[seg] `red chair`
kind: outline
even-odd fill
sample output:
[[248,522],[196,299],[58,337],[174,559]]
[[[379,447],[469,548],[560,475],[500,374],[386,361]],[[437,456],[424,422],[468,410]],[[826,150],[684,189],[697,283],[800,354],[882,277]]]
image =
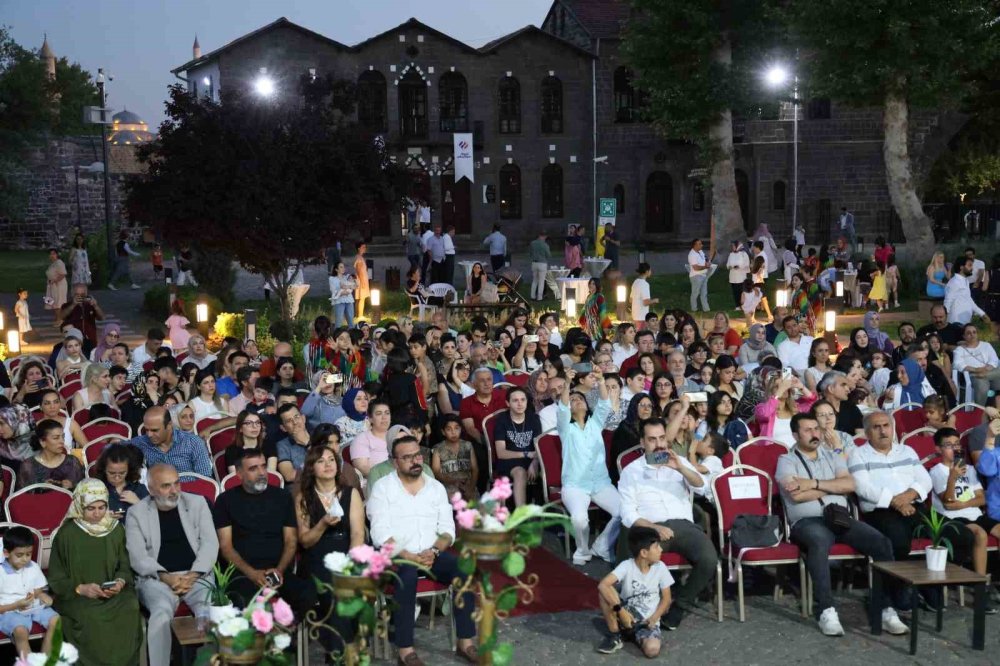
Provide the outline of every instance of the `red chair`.
[[132,430],[130,425],[117,419],[111,418],[100,418],[80,427],[87,438],[89,442],[108,435],[115,435],[123,439],[132,439]]
[[68,409],[72,409],[72,401],[73,395],[82,389],[82,382],[77,379],[64,384],[59,387],[58,391],[65,404],[66,404]]
[[23,357],[17,357],[8,361],[8,370],[10,374],[14,374],[20,366]]
[[505,380],[514,386],[525,387],[530,379],[530,373],[517,370],[513,370],[505,374]]
[[[535,438],[535,450],[540,462],[539,467],[541,473],[542,487],[544,503],[556,502],[560,503],[553,506],[553,510],[562,512],[568,516],[568,512],[561,506],[561,471],[562,466],[561,441],[557,434],[545,434]],[[570,529],[564,529],[566,558],[571,558],[570,541]]]
[[[41,557],[43,541],[43,536],[39,531],[29,526],[11,522],[0,522],[0,531],[4,532],[11,527],[21,527],[30,531],[33,537],[32,556],[32,560],[37,564],[41,565]],[[32,627],[29,630],[29,640],[34,640],[43,638],[46,632],[47,628],[37,623],[33,623]],[[4,633],[0,633],[0,645],[7,645],[13,642],[11,637]]]
[[73,494],[69,491],[51,484],[32,484],[13,493],[5,500],[6,515],[10,521],[23,524],[37,530],[44,536],[51,536],[62,523],[72,502]]
[[[224,492],[240,485],[240,479],[236,473],[225,475],[221,482],[222,491]],[[284,488],[284,479],[278,472],[268,471],[268,485],[276,487]]]
[[79,370],[71,370],[64,375],[61,380],[61,384],[64,385],[74,381],[82,381],[82,372]]
[[896,436],[901,439],[904,435],[921,428],[926,424],[926,414],[921,405],[912,402],[903,404],[892,411],[892,416],[895,424]]
[[[777,469],[778,459],[789,451],[788,447],[775,440],[764,437],[759,437],[748,441],[739,446],[735,452],[734,458],[736,465],[747,465],[764,471],[773,482]],[[776,484],[770,484],[772,494],[777,494],[778,490]]]
[[16,474],[13,469],[3,464],[0,468],[0,476],[2,476],[2,488],[0,488],[0,502],[5,502],[16,486]]
[[216,481],[210,478],[194,473],[187,472],[181,475],[181,490],[185,492],[200,495],[206,499],[210,507],[213,506],[215,501],[220,493],[220,487]]
[[199,435],[205,429],[218,423],[225,419],[222,417],[206,417],[195,421],[194,427],[194,433]]
[[146,361],[143,365],[143,370],[144,372],[148,372],[153,369],[154,363],[153,359],[152,360]]
[[225,451],[220,451],[213,455],[213,469],[216,476],[216,480],[220,483],[229,473],[225,458]]
[[[29,410],[36,424],[37,423],[46,418],[44,414],[39,407],[34,407]],[[64,417],[69,417],[68,412],[64,409],[60,409],[59,414]]]
[[640,445],[636,445],[619,454],[616,461],[619,477],[620,477],[622,470],[630,464],[644,455],[644,448]]
[[939,458],[933,437],[935,429],[931,428],[921,428],[908,434],[900,440],[900,443],[910,447],[916,453],[919,460],[929,469],[937,464]]
[[311,393],[309,390],[301,389],[296,390],[297,401],[297,405],[300,411],[303,406],[305,401]]
[[509,411],[506,409],[500,409],[495,411],[484,418],[482,431],[485,445],[489,453],[487,457],[488,471],[488,479],[492,480],[494,477],[494,470],[497,466],[499,459],[496,452],[495,441],[495,427],[497,414]]
[[207,438],[207,443],[210,451],[213,455],[224,450],[234,443],[236,431],[235,426],[231,426],[215,432]]
[[90,421],[89,408],[81,408],[83,409],[76,410],[73,414],[73,419],[78,425],[82,427]]
[[85,461],[89,464],[97,461],[104,449],[110,445],[123,440],[117,433],[96,438],[90,441],[83,449],[83,456]]
[[983,422],[985,415],[985,411],[983,407],[974,403],[960,403],[948,413],[955,416],[956,429],[959,433],[963,433],[979,425]]
[[613,430],[602,429],[602,437],[604,445],[606,466],[611,477],[617,461],[612,458],[612,448],[614,432]]
[[176,354],[175,359],[180,368],[190,353],[185,349],[185,350],[180,351]]
[[[739,620],[745,622],[745,611],[743,577],[743,566],[771,566],[785,564],[799,564],[800,589],[805,589],[805,567],[800,558],[800,548],[782,539],[776,546],[747,550],[741,554],[732,552],[729,536],[735,518],[739,515],[772,515],[772,476],[765,471],[746,464],[737,464],[721,472],[711,483],[717,515],[719,550],[723,558],[730,560],[736,572],[738,592]],[[717,569],[718,620],[723,620],[722,591],[722,567],[721,559]],[[741,498],[734,497],[739,487]],[[746,480],[753,479],[755,484]]]

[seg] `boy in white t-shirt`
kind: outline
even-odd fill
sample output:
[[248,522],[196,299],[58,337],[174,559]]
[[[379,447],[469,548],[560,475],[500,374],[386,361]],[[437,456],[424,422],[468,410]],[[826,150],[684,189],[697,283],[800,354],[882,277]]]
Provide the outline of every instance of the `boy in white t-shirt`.
[[5,559],[0,565],[0,632],[12,637],[18,655],[30,653],[29,632],[34,622],[47,628],[43,641],[42,650],[45,654],[50,651],[59,616],[51,607],[53,603],[52,597],[45,593],[48,583],[41,569],[32,559],[34,539],[30,531],[24,527],[16,526],[8,529],[3,535],[3,552]]
[[[984,490],[974,467],[961,458],[962,449],[958,430],[947,427],[937,430],[933,436],[941,461],[929,471],[933,486],[932,506],[938,513],[955,522],[960,523],[975,535],[972,555],[973,567],[976,572],[985,575],[987,567],[987,547],[989,534],[1000,537],[1000,522],[993,520],[982,510],[986,503]],[[954,561],[959,564],[966,554],[955,553]],[[987,613],[994,614],[998,610],[988,605]]]
[[651,274],[651,266],[646,262],[641,262],[637,269],[638,278],[632,283],[630,295],[631,299],[631,315],[637,330],[644,330],[646,317],[649,311],[649,306],[659,303],[658,298],[651,298],[648,280]]
[[628,544],[632,558],[623,561],[611,572],[601,580],[598,586],[600,606],[610,633],[596,650],[603,654],[611,654],[623,648],[622,632],[627,633],[637,642],[646,658],[654,658],[659,655],[661,644],[660,619],[671,604],[671,587],[674,582],[670,572],[661,561],[662,549],[658,533],[650,527],[631,527],[628,536]]

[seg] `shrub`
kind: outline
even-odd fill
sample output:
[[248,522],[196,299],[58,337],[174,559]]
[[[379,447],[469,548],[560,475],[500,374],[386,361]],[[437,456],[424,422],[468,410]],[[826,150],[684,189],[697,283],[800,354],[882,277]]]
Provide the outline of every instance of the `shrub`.
[[216,317],[213,327],[214,333],[223,338],[228,337],[234,337],[242,340],[245,332],[245,318],[243,313],[220,312]]
[[[220,300],[209,295],[202,294],[194,287],[185,286],[177,288],[177,297],[183,301],[185,315],[192,323],[196,322],[196,304],[200,301],[208,304],[210,321],[225,310]],[[146,289],[143,298],[142,311],[157,320],[162,320],[169,316],[169,295],[168,286],[161,284],[157,284]]]
[[0,362],[5,361],[8,356],[8,349],[6,344],[0,342]]
[[235,275],[231,256],[222,252],[197,250],[193,271],[194,276],[202,290],[222,303],[231,307],[235,302],[233,290],[235,283]]

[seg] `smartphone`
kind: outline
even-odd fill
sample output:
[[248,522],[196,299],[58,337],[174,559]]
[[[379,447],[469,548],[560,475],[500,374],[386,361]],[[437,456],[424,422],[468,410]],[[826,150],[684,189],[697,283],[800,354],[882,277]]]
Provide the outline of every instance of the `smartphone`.
[[327,374],[325,380],[326,384],[333,384],[342,383],[344,377],[340,374]]
[[789,367],[786,367],[782,369],[782,378],[786,380],[790,378],[791,378],[793,370]]
[[707,402],[708,396],[707,392],[688,392],[684,394],[687,395],[691,403],[696,403]]
[[280,580],[277,574],[270,572],[265,575],[265,581],[269,586],[274,587],[278,587],[280,584]]
[[651,452],[647,452],[645,455],[646,463],[655,465],[667,463],[670,459],[672,453],[668,450],[656,450]]
[[117,585],[117,581],[108,581],[101,583],[100,588],[102,590],[109,590],[113,588]]
[[48,383],[46,379],[42,379],[34,382],[34,386],[37,388],[42,388],[46,387]]
[[491,341],[490,344],[491,347],[498,350],[503,348],[502,347],[502,343],[499,341]]
[[954,458],[954,467],[959,468],[965,465],[964,457],[961,455],[956,455]]
[[593,367],[592,363],[575,363],[572,368],[575,371],[580,374],[588,374],[593,372]]

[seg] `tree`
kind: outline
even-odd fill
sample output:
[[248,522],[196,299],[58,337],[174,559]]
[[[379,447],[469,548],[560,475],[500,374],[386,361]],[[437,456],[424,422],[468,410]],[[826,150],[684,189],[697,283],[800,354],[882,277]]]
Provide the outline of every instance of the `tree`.
[[397,172],[373,137],[349,120],[350,105],[341,100],[342,86],[329,86],[329,80],[303,81],[297,96],[293,90],[269,99],[239,92],[235,87],[223,93],[221,104],[193,96],[177,85],[171,88],[166,117],[156,142],[140,147],[138,154],[148,173],[130,179],[126,185],[129,216],[150,223],[170,243],[188,242],[204,251],[226,253],[251,272],[261,274],[275,286],[285,322],[289,320],[287,288],[295,271],[364,220],[362,210],[387,210],[396,204],[392,184]]
[[690,140],[697,145],[702,161],[709,166],[712,188],[712,207],[716,236],[723,243],[745,235],[735,181],[732,122],[734,113],[747,112],[761,93],[760,78],[762,54],[772,49],[778,29],[770,8],[774,0],[632,0],[633,14],[624,33],[623,50],[637,77],[636,83],[646,95],[644,116],[667,138]]
[[973,73],[985,63],[996,63],[997,3],[978,0],[907,0],[828,0],[824,2],[801,0],[788,4],[790,22],[801,45],[806,76],[812,91],[859,106],[883,106],[883,150],[889,195],[915,252],[926,253],[934,246],[932,221],[923,211],[909,148],[909,112],[911,107],[953,108],[974,91]]

